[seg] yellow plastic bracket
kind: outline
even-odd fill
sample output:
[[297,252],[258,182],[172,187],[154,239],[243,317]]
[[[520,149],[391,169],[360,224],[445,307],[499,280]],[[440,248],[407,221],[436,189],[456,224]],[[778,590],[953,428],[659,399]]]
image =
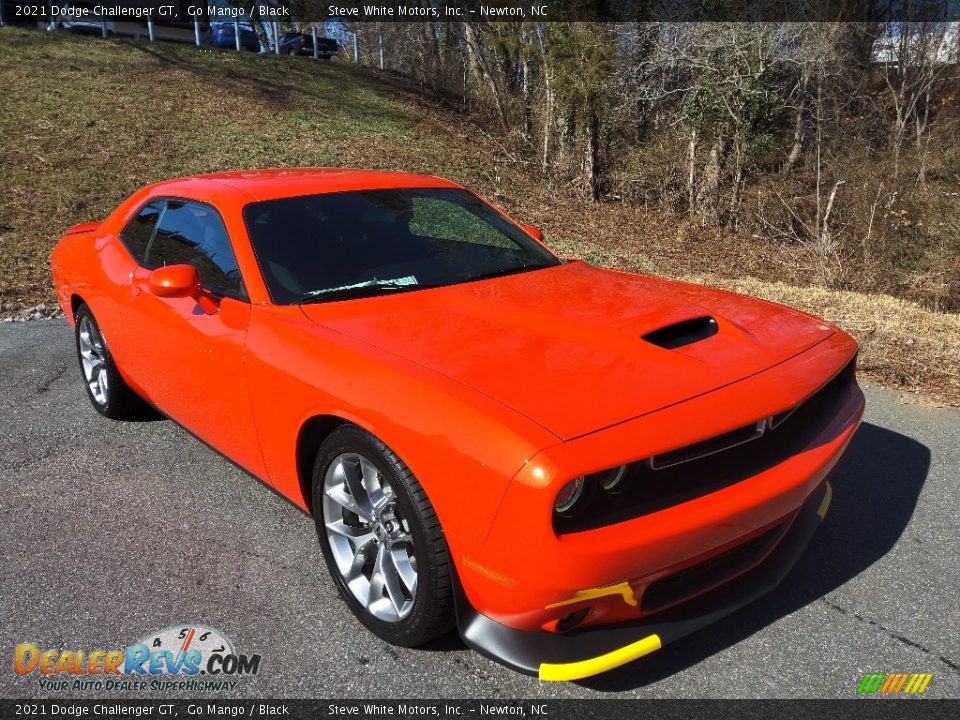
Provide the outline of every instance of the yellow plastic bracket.
[[614,595],[620,595],[627,604],[633,606],[637,606],[637,601],[633,589],[627,581],[618,584],[576,591],[573,596],[565,600],[547,605],[546,609],[572,604],[587,600]]
[[817,514],[820,518],[822,522],[825,519],[832,500],[832,487],[828,480],[825,484],[825,493],[817,512]]
[[539,680],[544,681],[572,681],[596,675],[616,668],[647,655],[661,648],[661,641],[659,635],[653,634],[638,641],[600,656],[580,661],[568,663],[541,663],[539,667]]

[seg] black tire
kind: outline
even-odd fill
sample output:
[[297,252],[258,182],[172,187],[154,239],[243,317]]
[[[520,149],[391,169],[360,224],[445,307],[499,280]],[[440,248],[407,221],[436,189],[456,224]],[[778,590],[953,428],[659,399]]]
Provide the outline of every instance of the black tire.
[[[378,438],[355,425],[343,425],[331,433],[321,447],[314,466],[312,496],[317,531],[326,564],[342,598],[361,623],[379,637],[391,644],[406,647],[422,645],[448,632],[454,626],[454,610],[450,555],[441,526],[426,494],[414,475],[398,456]],[[351,453],[362,455],[374,464],[382,480],[388,483],[395,496],[397,508],[409,525],[417,561],[416,576],[417,589],[412,608],[406,616],[389,623],[374,616],[351,592],[336,565],[324,523],[323,504],[324,480],[328,468],[339,455]]]
[[[75,344],[81,377],[92,405],[102,415],[111,419],[120,419],[130,416],[142,408],[142,401],[129,387],[120,374],[101,330],[89,307],[84,304],[78,308],[75,318]],[[97,399],[86,377],[81,349],[81,328],[87,321],[99,340],[103,367],[105,368],[107,380],[104,402]]]

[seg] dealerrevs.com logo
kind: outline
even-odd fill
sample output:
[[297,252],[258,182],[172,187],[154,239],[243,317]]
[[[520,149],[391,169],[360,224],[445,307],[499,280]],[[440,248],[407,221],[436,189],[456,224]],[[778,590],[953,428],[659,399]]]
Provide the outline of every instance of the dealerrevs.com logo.
[[36,644],[28,642],[18,644],[14,650],[13,669],[18,676],[37,676],[41,690],[54,691],[114,690],[121,691],[158,691],[167,690],[202,691],[233,690],[240,677],[258,674],[262,657],[258,654],[244,654],[237,652],[229,638],[216,629],[194,624],[182,624],[151,633],[139,641],[124,648],[112,649],[43,649]]

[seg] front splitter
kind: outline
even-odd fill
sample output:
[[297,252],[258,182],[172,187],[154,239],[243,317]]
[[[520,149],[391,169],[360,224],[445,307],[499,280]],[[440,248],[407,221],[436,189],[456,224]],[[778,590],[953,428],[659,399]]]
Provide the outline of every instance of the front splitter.
[[459,632],[465,643],[474,650],[512,669],[547,680],[577,680],[604,672],[633,661],[711,624],[745,606],[776,587],[795,564],[825,516],[833,494],[829,481],[824,481],[809,497],[778,544],[759,565],[736,577],[736,582],[729,582],[670,609],[635,621],[587,628],[562,634],[514,629],[486,617],[471,607],[458,580],[455,584],[456,613]]

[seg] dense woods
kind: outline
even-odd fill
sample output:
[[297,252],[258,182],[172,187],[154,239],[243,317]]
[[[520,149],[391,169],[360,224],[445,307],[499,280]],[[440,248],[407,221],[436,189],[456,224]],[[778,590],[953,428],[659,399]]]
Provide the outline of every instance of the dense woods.
[[[534,168],[548,188],[598,201],[635,204],[684,219],[708,242],[730,234],[755,244],[757,253],[770,255],[788,280],[849,289],[887,292],[921,301],[932,308],[960,311],[960,105],[957,101],[958,39],[956,23],[714,23],[656,24],[427,22],[419,23],[357,23],[346,27],[358,36],[361,62],[404,75],[464,114],[479,128],[478,141],[492,144],[505,162]],[[349,44],[344,59],[353,60]]]
[[[426,20],[421,22],[369,22],[319,23],[324,32],[339,28],[344,61],[354,61],[354,38],[359,62],[411,79],[427,94],[462,114],[503,163],[534,171],[548,191],[605,203],[624,203],[667,214],[706,243],[737,242],[737,255],[755,254],[763,278],[842,289],[887,293],[914,300],[934,310],[960,311],[960,35],[957,22],[661,23],[511,22]],[[318,0],[280,0],[298,17],[316,17],[326,4]],[[906,4],[942,10],[943,2]],[[228,0],[251,9],[255,0]]]

